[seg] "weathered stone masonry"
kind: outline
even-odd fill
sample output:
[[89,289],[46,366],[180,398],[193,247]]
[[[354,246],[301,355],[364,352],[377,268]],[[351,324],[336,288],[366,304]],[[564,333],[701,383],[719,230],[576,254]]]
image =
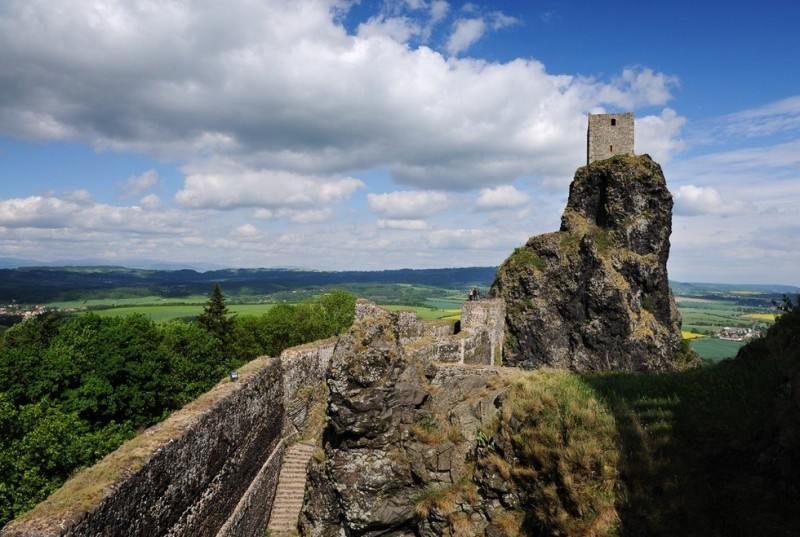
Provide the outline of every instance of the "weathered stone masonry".
[[616,114],[589,114],[588,119],[587,146],[587,165],[602,160],[618,155],[634,155],[634,116],[632,112]]
[[[429,362],[468,364],[501,365],[504,330],[505,303],[498,299],[482,300],[465,302],[462,308],[459,332],[454,333],[453,324],[445,321],[435,322],[427,322],[418,320],[413,312],[397,311],[400,341],[408,355]],[[360,319],[374,314],[377,306],[365,301],[359,301],[356,306],[356,318]]]
[[227,536],[262,535],[265,528],[285,447],[303,427],[307,409],[292,396],[300,385],[322,383],[336,340],[326,340],[313,345],[284,351],[280,359],[260,358],[242,367],[238,382],[225,381],[163,422],[147,430],[92,467],[81,472],[28,514],[6,526],[0,533],[2,537],[127,535],[132,536]]
[[[284,351],[279,359],[261,357],[240,368],[238,382],[226,380],[170,417],[130,441],[92,467],[82,471],[33,510],[2,529],[0,537],[113,536],[199,536],[236,537],[264,535],[285,449],[304,430],[313,401],[297,396],[299,391],[319,386],[325,378],[337,341],[330,339]],[[499,364],[506,308],[500,299],[464,303],[460,331],[454,335],[453,322],[420,322],[412,312],[398,312],[401,341],[407,349],[425,360],[467,364]],[[356,317],[364,320],[380,308],[366,301],[357,301]]]

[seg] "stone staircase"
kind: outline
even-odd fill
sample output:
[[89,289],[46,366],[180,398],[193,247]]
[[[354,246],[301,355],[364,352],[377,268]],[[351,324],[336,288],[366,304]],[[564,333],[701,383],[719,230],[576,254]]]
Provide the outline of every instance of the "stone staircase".
[[272,536],[279,537],[297,535],[297,524],[304,497],[304,493],[306,482],[306,471],[309,460],[315,449],[314,444],[296,443],[287,449],[280,472],[276,492],[271,511],[268,526]]

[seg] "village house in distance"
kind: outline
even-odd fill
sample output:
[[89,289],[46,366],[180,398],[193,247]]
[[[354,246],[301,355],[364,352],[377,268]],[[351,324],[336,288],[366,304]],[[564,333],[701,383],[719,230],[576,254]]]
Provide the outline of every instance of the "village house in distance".
[[612,114],[589,114],[588,119],[587,148],[587,165],[594,162],[610,158],[617,155],[634,155],[634,116],[632,112]]

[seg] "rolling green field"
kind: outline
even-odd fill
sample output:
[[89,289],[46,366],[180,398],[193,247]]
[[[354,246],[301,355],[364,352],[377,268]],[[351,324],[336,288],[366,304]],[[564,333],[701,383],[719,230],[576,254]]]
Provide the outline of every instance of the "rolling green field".
[[753,325],[754,319],[741,318],[745,313],[756,313],[756,310],[746,309],[738,304],[730,301],[702,300],[687,300],[681,297],[675,297],[683,320],[683,330],[700,333],[714,333],[722,327],[749,327]]
[[461,310],[460,308],[442,309],[437,309],[433,308],[391,305],[382,305],[381,307],[391,311],[413,311],[419,319],[426,320],[441,320],[439,319],[457,320],[460,316]]
[[[102,317],[131,315],[136,313],[143,314],[157,322],[193,317],[199,315],[203,308],[202,303],[192,304],[167,303],[155,305],[138,305],[111,307],[111,304],[101,304],[108,309],[99,309],[94,312]],[[458,302],[455,298],[450,300],[442,299],[435,299],[428,301],[433,307],[392,305],[381,305],[385,308],[394,311],[402,310],[414,312],[421,320],[444,320],[457,321],[460,314],[460,307],[463,302]],[[743,343],[739,342],[700,337],[691,340],[692,348],[704,359],[716,361],[734,356]],[[687,314],[682,311],[684,319],[689,318],[695,321],[700,320],[712,319],[721,326],[734,326],[735,315],[742,315],[738,310],[728,308],[729,317],[720,314],[727,309],[711,307],[712,313],[707,313],[694,308],[690,309]],[[229,304],[229,310],[235,315],[257,315],[266,313],[274,304]],[[713,325],[704,323],[701,327],[706,330]],[[747,323],[753,323],[751,318]]]
[[[162,322],[182,318],[195,317],[203,311],[203,304],[167,304],[163,305],[144,305],[112,307],[92,311],[101,317],[118,316],[123,316],[135,314],[143,314],[157,322]],[[433,320],[446,319],[456,321],[460,315],[460,308],[439,309],[430,307],[390,305],[381,305],[386,309],[394,311],[402,310],[415,312],[418,318],[425,320]],[[272,308],[275,304],[229,304],[228,309],[232,314],[241,315],[257,315],[264,314]]]
[[[93,312],[102,317],[115,316],[122,316],[134,314],[143,314],[149,317],[156,322],[160,322],[190,317],[195,317],[203,311],[203,304],[198,304],[194,305],[188,304],[168,304],[164,305],[148,305],[115,307],[107,309],[100,309]],[[230,304],[228,307],[230,313],[238,315],[257,315],[267,313],[275,304]]]
[[745,343],[741,341],[722,340],[717,338],[703,338],[701,339],[695,339],[691,340],[691,346],[702,358],[716,362],[728,358],[734,357],[738,351]]
[[[421,320],[447,319],[455,322],[459,318],[462,305],[467,297],[467,290],[438,288],[422,285],[400,284],[360,284],[346,287],[357,296],[367,299],[391,310],[413,310]],[[195,317],[201,313],[208,297],[204,295],[190,295],[178,298],[165,298],[157,296],[141,296],[125,298],[90,299],[58,302],[50,304],[64,310],[90,310],[103,317],[143,314],[158,322]],[[297,303],[317,297],[329,291],[327,287],[311,286],[304,289],[284,291],[267,295],[235,295],[228,297],[228,308],[233,315],[255,315],[264,314],[277,303]]]
[[[734,356],[743,343],[712,338],[723,327],[757,328],[763,330],[774,321],[774,310],[771,306],[770,295],[745,290],[734,292],[692,288],[684,296],[676,292],[676,301],[683,320],[682,331],[693,338],[691,345],[702,358],[714,361]],[[468,289],[446,288],[420,284],[363,282],[340,286],[360,297],[365,298],[392,310],[412,310],[423,320],[458,320],[461,308],[467,297]],[[50,305],[66,310],[90,309],[102,317],[142,313],[157,322],[195,317],[200,314],[208,296],[201,294],[189,294],[175,298],[153,295],[127,296],[122,291],[112,298],[90,298],[79,300],[55,302]],[[229,297],[228,306],[231,313],[238,315],[256,315],[266,313],[276,303],[296,303],[316,297],[329,291],[331,286],[309,285],[301,288],[291,288],[267,294],[260,294],[245,287],[238,288]],[[483,294],[487,288],[479,288]]]
[[743,300],[739,301],[731,298],[721,299],[697,298],[676,296],[676,301],[683,320],[683,331],[702,333],[709,335],[716,333],[722,327],[737,327],[748,328],[754,325],[764,328],[774,320],[774,311],[769,302],[753,305]]
[[[735,356],[744,342],[724,340],[713,337],[696,337],[700,335],[713,336],[723,327],[756,328],[764,329],[774,321],[774,312],[770,312],[766,303],[755,305],[728,297],[719,299],[676,296],[676,302],[682,317],[682,332],[691,334],[691,346],[702,358],[714,362]],[[741,294],[744,299],[752,299],[753,293]]]

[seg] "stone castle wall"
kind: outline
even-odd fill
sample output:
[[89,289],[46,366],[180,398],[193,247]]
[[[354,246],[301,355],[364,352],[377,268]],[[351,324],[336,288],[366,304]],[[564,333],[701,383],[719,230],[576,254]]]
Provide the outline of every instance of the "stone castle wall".
[[[398,319],[399,334],[401,345],[405,346],[422,339],[432,338],[440,339],[454,336],[454,323],[446,321],[425,321],[418,319],[414,311],[401,311],[394,312]],[[384,310],[375,304],[366,300],[361,299],[356,302],[355,320],[381,315]]]
[[[322,386],[338,340],[330,339],[284,351],[278,359],[260,357],[239,369],[239,381],[226,380],[161,423],[150,428],[90,468],[81,471],[36,508],[0,530],[0,537],[35,537],[123,535],[130,536],[200,536],[235,537],[263,535],[267,525],[284,451],[305,429],[314,400],[305,396]],[[408,352],[431,361],[461,363],[498,364],[502,344],[505,310],[501,300],[484,300],[465,303],[458,334],[451,322],[423,322],[412,312],[397,312],[401,341]],[[366,301],[357,301],[356,317],[361,320],[376,314],[379,307]]]
[[588,119],[587,146],[587,165],[593,162],[606,159],[618,155],[634,155],[634,114],[631,112],[618,114],[589,114]]
[[301,387],[322,384],[336,340],[325,340],[314,344],[286,350],[279,359],[259,358],[240,368],[238,381],[225,380],[193,402],[122,446],[94,466],[79,473],[32,511],[7,525],[0,533],[4,537],[96,536],[100,535],[153,536],[173,535],[226,536],[261,535],[266,527],[285,447],[302,431],[311,402],[295,397]]
[[417,323],[423,326],[413,331],[414,337],[405,337],[401,330],[401,342],[404,346],[406,353],[424,361],[467,364],[501,365],[504,331],[505,306],[503,300],[492,299],[465,302],[462,309],[459,333],[454,333],[452,323],[426,323],[417,319]]
[[314,399],[303,397],[301,392],[313,390],[324,382],[326,372],[336,344],[337,339],[333,338],[286,350],[280,355],[281,375],[280,391],[284,410],[282,439],[279,446],[273,450],[226,522],[218,532],[217,537],[261,536],[266,528],[277,484],[277,480],[284,454],[284,448],[298,436],[303,435]]

